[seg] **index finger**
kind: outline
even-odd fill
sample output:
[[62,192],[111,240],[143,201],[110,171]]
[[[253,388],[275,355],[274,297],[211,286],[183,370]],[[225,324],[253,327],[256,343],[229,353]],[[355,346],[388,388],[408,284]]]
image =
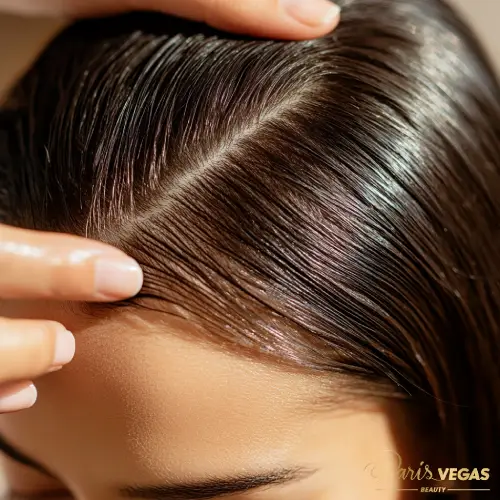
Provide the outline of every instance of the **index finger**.
[[9,299],[46,299],[103,302],[121,300],[136,295],[142,286],[143,275],[139,264],[114,247],[77,236],[20,229],[0,224],[0,298]]
[[297,40],[311,39],[325,35],[337,26],[340,16],[340,7],[329,0],[154,0],[130,0],[132,6],[142,10],[147,9],[156,10],[197,21],[202,21],[216,28],[236,33],[255,36]]

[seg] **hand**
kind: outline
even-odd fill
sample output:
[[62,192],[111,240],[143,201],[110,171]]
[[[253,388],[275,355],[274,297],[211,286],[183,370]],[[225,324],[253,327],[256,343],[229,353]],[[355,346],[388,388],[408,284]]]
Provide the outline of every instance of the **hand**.
[[[91,301],[103,302],[120,300],[136,295],[142,286],[143,274],[137,263],[115,248],[83,238],[68,235],[22,230],[0,224],[0,299],[33,299]],[[73,359],[75,351],[75,338],[58,322],[35,320],[9,319],[0,317],[0,413],[20,410],[33,405],[37,395],[35,387],[30,381],[43,374],[58,370]]]
[[0,0],[0,8],[17,14],[79,16],[91,16],[131,10],[153,10],[208,23],[217,28],[237,33],[275,38],[292,39],[307,39],[323,36],[335,27],[339,19],[339,8],[329,0]]

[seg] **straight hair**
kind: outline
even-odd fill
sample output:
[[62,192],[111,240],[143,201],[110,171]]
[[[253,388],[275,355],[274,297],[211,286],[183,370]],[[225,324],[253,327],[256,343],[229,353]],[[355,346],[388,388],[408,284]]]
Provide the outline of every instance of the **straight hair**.
[[[8,95],[1,114],[0,176],[2,221],[20,227],[83,235],[116,245],[142,264],[146,281],[138,296],[118,304],[81,306],[86,314],[113,314],[123,307],[146,308],[177,315],[200,326],[200,338],[309,372],[347,379],[357,394],[407,400],[427,414],[454,467],[490,467],[491,497],[500,490],[498,444],[500,440],[500,87],[488,59],[473,33],[445,2],[438,0],[344,0],[342,24],[331,34],[317,40],[296,42],[258,40],[226,34],[201,25],[157,14],[135,14],[76,22],[57,36]],[[477,492],[458,492],[460,500],[476,498]]]

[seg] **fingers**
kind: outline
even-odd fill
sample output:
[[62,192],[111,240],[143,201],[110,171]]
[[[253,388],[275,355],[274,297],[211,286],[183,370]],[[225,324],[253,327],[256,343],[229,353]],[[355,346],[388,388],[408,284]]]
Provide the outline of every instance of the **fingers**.
[[30,381],[44,374],[58,370],[73,359],[75,352],[75,340],[72,334],[58,323],[50,321],[15,320],[0,317],[0,413],[14,412],[31,407],[37,399],[37,392],[35,387]]
[[0,8],[20,14],[31,15],[95,16],[133,10],[149,10],[160,11],[198,21],[205,22],[217,28],[237,33],[266,37],[299,40],[320,37],[334,29],[338,23],[340,10],[331,0],[66,0],[62,2],[58,0],[0,0]]
[[0,385],[21,380],[31,380],[51,371],[55,370],[70,362],[73,358],[75,353],[75,341],[74,336],[58,323],[50,321],[22,320],[16,320],[4,318],[0,318]]
[[38,299],[42,298],[60,300],[89,301],[111,301],[120,300],[136,295],[142,286],[143,274],[137,263],[113,247],[75,236],[18,229],[0,224],[0,299]]
[[37,391],[35,385],[29,382],[23,382],[21,383],[13,384],[2,387],[0,385],[0,414],[5,413],[9,413],[27,409],[33,406],[37,398]]
[[264,37],[300,40],[314,38],[325,35],[336,27],[339,21],[340,8],[330,0],[179,0],[135,0],[134,5],[140,6],[199,21],[205,22],[219,29],[238,33]]

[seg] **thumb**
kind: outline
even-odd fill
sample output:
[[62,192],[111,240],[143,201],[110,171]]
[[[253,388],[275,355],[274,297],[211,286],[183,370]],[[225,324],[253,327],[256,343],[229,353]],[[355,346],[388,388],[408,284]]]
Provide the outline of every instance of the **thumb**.
[[335,28],[339,20],[340,8],[330,0],[158,0],[140,0],[143,9],[146,3],[148,8],[206,23],[216,28],[236,33],[265,37],[297,40],[315,38],[326,34]]

